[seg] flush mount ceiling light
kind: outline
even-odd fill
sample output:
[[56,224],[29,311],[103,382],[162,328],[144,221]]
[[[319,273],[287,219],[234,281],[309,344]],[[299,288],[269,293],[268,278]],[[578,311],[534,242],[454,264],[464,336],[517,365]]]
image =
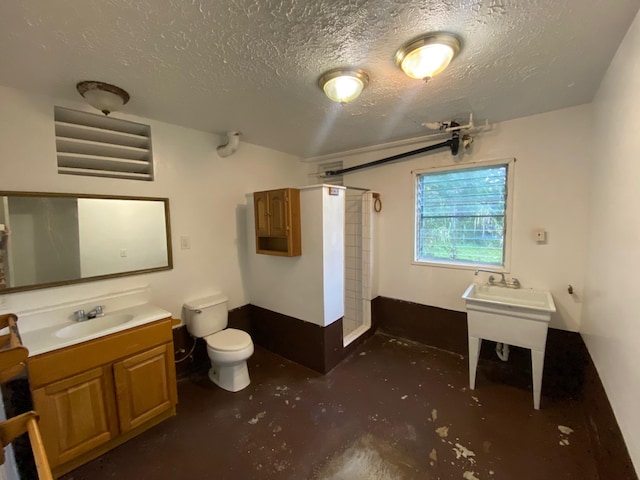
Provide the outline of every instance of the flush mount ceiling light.
[[454,35],[446,33],[430,33],[413,40],[406,44],[397,51],[395,57],[396,64],[411,78],[427,80],[444,70],[459,51],[461,46],[459,38]]
[[324,73],[319,79],[318,84],[330,100],[343,104],[353,100],[358,97],[367,86],[369,82],[369,78],[366,72],[360,69],[341,68],[337,68]]
[[101,111],[106,115],[114,111],[118,110],[129,101],[130,97],[126,91],[117,86],[97,81],[81,81],[76,86],[78,91],[90,105]]

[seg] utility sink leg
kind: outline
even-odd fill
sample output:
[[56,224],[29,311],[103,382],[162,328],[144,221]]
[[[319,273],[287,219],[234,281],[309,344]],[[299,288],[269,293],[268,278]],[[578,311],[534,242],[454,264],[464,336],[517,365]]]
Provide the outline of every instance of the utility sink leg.
[[544,365],[544,351],[538,351],[531,349],[532,369],[533,391],[534,409],[539,410],[540,408],[541,390],[543,369]]
[[482,339],[480,338],[470,336],[468,337],[469,349],[469,376],[470,388],[471,390],[475,389],[476,374],[480,351]]

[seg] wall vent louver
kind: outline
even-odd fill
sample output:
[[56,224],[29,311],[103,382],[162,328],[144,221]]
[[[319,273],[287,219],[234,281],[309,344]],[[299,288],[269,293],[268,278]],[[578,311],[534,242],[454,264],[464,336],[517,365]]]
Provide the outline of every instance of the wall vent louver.
[[150,127],[151,126],[55,106],[54,111],[58,174],[66,174],[152,181],[154,177]]
[[[321,175],[328,171],[341,170],[343,167],[343,161],[334,161],[336,162],[326,163],[319,165],[319,172]],[[335,175],[330,177],[323,177],[320,182],[326,184],[339,185],[343,185],[343,175]]]

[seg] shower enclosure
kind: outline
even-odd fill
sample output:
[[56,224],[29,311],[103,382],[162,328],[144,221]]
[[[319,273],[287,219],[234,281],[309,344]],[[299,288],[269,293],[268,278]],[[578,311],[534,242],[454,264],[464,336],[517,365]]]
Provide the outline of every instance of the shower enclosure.
[[345,267],[344,290],[343,345],[346,346],[371,328],[371,301],[377,294],[377,287],[376,276],[373,271],[375,266],[373,254],[374,250],[375,215],[373,205],[374,193],[366,189],[346,186],[344,240],[344,263]]

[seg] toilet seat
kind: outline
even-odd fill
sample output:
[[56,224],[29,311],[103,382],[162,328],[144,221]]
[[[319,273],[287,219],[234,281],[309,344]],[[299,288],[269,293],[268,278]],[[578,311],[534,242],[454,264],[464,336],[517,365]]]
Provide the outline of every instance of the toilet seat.
[[252,345],[252,340],[249,334],[241,330],[229,328],[205,337],[208,348],[219,351],[233,352],[244,349]]

